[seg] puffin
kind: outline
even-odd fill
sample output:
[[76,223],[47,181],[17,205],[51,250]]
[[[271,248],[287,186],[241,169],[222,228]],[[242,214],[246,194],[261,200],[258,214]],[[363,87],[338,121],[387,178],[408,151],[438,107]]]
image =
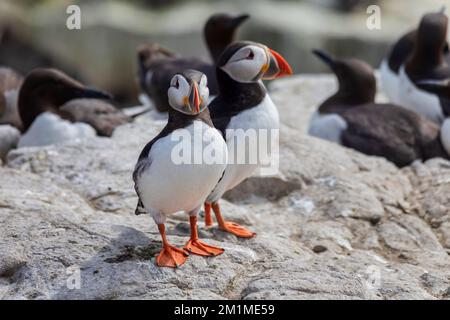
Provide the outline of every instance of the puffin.
[[22,125],[17,108],[17,99],[18,91],[22,83],[23,77],[19,73],[12,69],[7,67],[0,67],[0,159],[4,159],[9,151],[17,146],[20,138]]
[[[279,129],[279,115],[276,107],[261,80],[269,80],[293,74],[292,69],[285,59],[278,53],[262,44],[248,41],[239,41],[229,45],[223,52],[216,65],[216,74],[219,87],[219,95],[208,105],[214,126],[221,132],[227,143],[229,156],[229,162],[223,175],[206,200],[204,205],[206,226],[212,226],[211,208],[214,212],[220,229],[243,238],[252,238],[255,233],[233,222],[225,221],[221,212],[219,201],[225,192],[235,187],[261,167],[261,159],[251,162],[252,155],[258,158],[258,150],[251,149],[244,133],[250,131],[256,132],[256,137],[261,140],[260,133]],[[245,154],[249,154],[248,160],[242,158],[243,154],[239,152],[239,146],[244,146]]]
[[55,69],[39,68],[30,72],[25,78],[19,92],[18,109],[22,121],[24,134],[19,143],[19,147],[43,145],[67,141],[72,139],[99,136],[111,136],[117,126],[130,122],[131,118],[111,104],[112,98],[108,93],[87,87],[61,71]]
[[188,69],[194,69],[203,72],[208,78],[210,94],[217,95],[218,89],[215,73],[215,64],[223,50],[234,41],[238,30],[242,23],[249,18],[248,14],[233,15],[224,13],[219,13],[211,16],[205,24],[203,32],[205,41],[212,59],[213,63],[204,60],[196,57],[182,57],[159,45],[154,43],[140,45],[137,50],[138,62],[138,81],[143,93],[139,99],[144,103],[150,103],[149,99],[153,100],[154,105],[159,112],[167,112],[170,108],[167,96],[167,92],[171,78],[176,73]]
[[[414,49],[417,33],[417,29],[413,29],[404,34],[392,47],[387,57],[383,59],[379,67],[380,73],[380,80],[382,89],[391,103],[399,103],[398,93],[399,77],[399,71],[401,66],[407,61]],[[446,41],[443,51],[444,56],[447,63],[450,62],[450,56],[448,42]],[[438,12],[444,14],[445,7]]]
[[450,77],[450,67],[445,58],[444,51],[446,44],[448,17],[444,14],[440,12],[426,14],[422,19],[418,29],[413,51],[411,55],[404,65],[400,67],[399,76],[398,104],[421,115],[440,125],[444,119],[448,114],[449,105],[447,99],[440,99],[440,95],[429,91],[423,87],[419,87],[418,83],[423,80],[441,80]]
[[[207,106],[209,92],[206,75],[196,70],[186,70],[173,76],[168,91],[168,97],[171,108],[168,113],[168,122],[161,132],[149,142],[145,146],[140,154],[133,173],[135,189],[139,199],[135,214],[149,212],[157,225],[161,236],[163,249],[156,258],[156,264],[161,267],[178,267],[186,262],[188,254],[194,254],[202,256],[217,256],[224,252],[223,248],[216,247],[199,240],[197,226],[197,215],[204,201],[222,175],[226,167],[228,153],[226,144],[220,132],[214,128]],[[165,223],[167,216],[179,211],[183,211],[189,215],[191,233],[190,238],[183,248],[177,248],[169,243],[166,236]],[[216,161],[209,161],[204,155],[207,149]],[[178,159],[179,153],[190,154],[189,159]],[[180,143],[183,147],[179,150]]]
[[314,136],[337,143],[341,143],[341,132],[347,128],[347,123],[341,114],[349,109],[356,108],[367,103],[373,103],[376,95],[376,79],[372,67],[364,62],[360,60],[352,58],[348,59],[335,59],[323,51],[315,49],[313,53],[327,65],[328,65],[335,75],[338,81],[338,91],[322,102],[310,118],[308,134]]

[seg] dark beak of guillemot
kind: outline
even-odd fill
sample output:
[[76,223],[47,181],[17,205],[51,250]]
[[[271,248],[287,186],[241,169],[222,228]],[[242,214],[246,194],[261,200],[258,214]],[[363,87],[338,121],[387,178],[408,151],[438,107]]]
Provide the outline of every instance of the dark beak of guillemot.
[[322,51],[317,49],[312,50],[312,52],[321,60],[331,68],[333,68],[334,67],[336,63],[334,59],[329,55]]
[[191,87],[189,97],[189,105],[193,113],[196,114],[200,112],[200,104],[201,104],[198,87],[197,83],[194,81],[193,80]]
[[263,66],[263,68],[261,71],[263,74],[262,80],[270,80],[278,78],[285,76],[292,75],[293,73],[292,69],[288,62],[277,52],[267,47],[269,59],[269,63]]
[[236,28],[239,26],[251,16],[248,14],[241,14],[243,15],[239,15],[233,18],[228,21],[228,27],[232,28]]

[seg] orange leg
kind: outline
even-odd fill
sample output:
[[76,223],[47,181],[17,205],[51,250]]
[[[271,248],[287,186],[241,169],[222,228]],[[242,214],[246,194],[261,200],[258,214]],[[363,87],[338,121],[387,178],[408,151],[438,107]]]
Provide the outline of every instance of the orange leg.
[[156,264],[160,267],[171,267],[175,268],[180,266],[186,262],[188,254],[183,250],[175,247],[169,244],[166,237],[165,227],[164,224],[158,224],[158,228],[162,238],[163,245],[163,249],[160,253],[156,259]]
[[190,216],[190,220],[191,234],[190,239],[183,248],[190,253],[199,255],[204,256],[216,256],[222,254],[224,251],[224,249],[207,244],[203,242],[198,239],[197,220],[197,216]]
[[211,215],[211,205],[212,204],[204,202],[205,219],[205,226],[212,226],[213,224],[212,216]]
[[224,220],[221,214],[221,212],[220,207],[218,202],[212,204],[212,209],[213,209],[220,228],[220,229],[233,234],[239,237],[246,238],[250,238],[255,237],[256,233],[250,231],[244,227],[240,226],[240,225],[233,222],[228,222]]

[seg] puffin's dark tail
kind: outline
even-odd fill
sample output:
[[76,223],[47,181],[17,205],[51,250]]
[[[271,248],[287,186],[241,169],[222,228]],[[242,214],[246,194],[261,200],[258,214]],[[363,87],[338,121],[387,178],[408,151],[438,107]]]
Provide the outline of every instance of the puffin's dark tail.
[[143,204],[141,200],[139,198],[135,211],[135,215],[145,214],[148,212],[145,209]]

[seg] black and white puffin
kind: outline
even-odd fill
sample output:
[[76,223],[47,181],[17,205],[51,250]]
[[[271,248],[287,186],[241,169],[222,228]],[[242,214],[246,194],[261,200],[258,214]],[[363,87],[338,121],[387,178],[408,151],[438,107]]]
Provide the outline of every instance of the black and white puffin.
[[444,51],[446,44],[448,17],[444,14],[440,12],[426,14],[422,19],[419,26],[412,54],[408,60],[400,69],[398,104],[423,116],[439,124],[444,120],[449,107],[447,99],[441,100],[438,94],[419,87],[417,83],[423,80],[441,80],[450,77],[450,67],[445,58]]
[[167,91],[169,87],[170,81],[173,75],[186,69],[192,69],[200,71],[208,77],[210,95],[217,95],[218,89],[215,72],[215,64],[221,53],[228,45],[234,41],[237,31],[243,22],[249,18],[248,14],[234,15],[221,13],[212,15],[206,23],[203,32],[205,41],[211,56],[213,63],[194,57],[182,57],[164,48],[157,44],[143,44],[138,49],[138,75],[140,87],[144,94],[142,100],[151,99],[158,111],[163,112],[167,112],[170,108],[167,96]]
[[[390,102],[395,103],[399,102],[398,94],[399,90],[399,74],[400,68],[408,59],[413,52],[417,34],[417,28],[404,34],[394,45],[391,49],[387,57],[383,59],[380,65],[380,80],[382,89],[388,98]],[[444,50],[444,56],[447,62],[450,62],[450,56],[448,42],[445,43]],[[444,13],[445,8],[442,8],[439,13]]]
[[[188,70],[174,76],[171,81],[168,96],[171,107],[167,124],[163,130],[144,147],[140,155],[133,174],[135,189],[139,198],[136,214],[147,212],[151,214],[160,231],[163,244],[163,249],[156,259],[157,266],[166,267],[178,267],[186,261],[188,252],[204,256],[214,256],[222,253],[223,249],[206,244],[198,239],[197,226],[197,214],[206,198],[222,175],[227,164],[227,146],[219,131],[214,128],[207,107],[208,93],[207,80],[205,75],[197,71]],[[190,215],[191,235],[190,239],[182,250],[169,244],[166,237],[165,226],[166,216],[182,210]],[[182,162],[174,158],[174,154],[180,154],[174,150],[180,145],[181,136],[181,143],[188,146],[182,151],[190,154],[194,159],[199,158],[204,160],[202,153],[207,147],[220,160],[215,162],[200,161],[196,163],[188,161]],[[201,139],[194,140],[198,133]]]
[[247,161],[239,162],[241,155],[237,146],[245,146],[245,152],[253,155],[259,151],[250,149],[245,137],[241,133],[253,130],[258,138],[261,129],[268,131],[279,128],[279,117],[277,109],[268,94],[261,80],[266,79],[272,79],[292,74],[291,67],[281,55],[262,44],[244,41],[239,41],[228,46],[218,60],[216,69],[219,88],[219,95],[213,100],[209,106],[211,117],[215,127],[221,131],[227,142],[228,148],[229,162],[223,176],[205,202],[205,224],[208,226],[212,225],[211,208],[215,213],[220,229],[240,237],[248,238],[253,237],[254,233],[235,223],[225,221],[222,216],[219,204],[219,200],[227,190],[231,189],[253,174],[256,169],[260,167],[260,162],[251,163]]
[[312,115],[310,119],[308,134],[337,143],[341,143],[341,132],[347,128],[347,123],[341,114],[349,109],[357,107],[364,104],[374,102],[376,91],[376,81],[372,67],[364,62],[357,59],[334,59],[324,52],[319,50],[313,50],[313,53],[329,66],[335,75],[338,81],[338,91],[325,100]]
[[97,134],[103,136],[111,136],[114,128],[122,124],[130,122],[131,118],[111,104],[111,96],[107,93],[89,88],[78,82],[59,70],[42,68],[31,71],[26,77],[19,91],[18,106],[20,116],[22,121],[24,134],[19,142],[19,146],[30,146],[43,145],[62,142],[77,138],[91,137]]

